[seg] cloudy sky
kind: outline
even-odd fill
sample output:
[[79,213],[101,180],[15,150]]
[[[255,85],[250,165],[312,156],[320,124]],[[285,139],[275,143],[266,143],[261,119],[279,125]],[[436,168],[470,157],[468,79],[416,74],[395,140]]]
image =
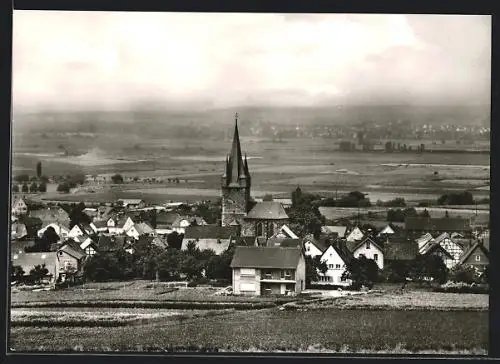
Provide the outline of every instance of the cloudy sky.
[[30,107],[113,109],[125,109],[143,105],[180,105],[222,107],[245,105],[303,106],[382,103],[446,104],[455,103],[489,104],[491,63],[491,20],[490,16],[442,15],[237,14],[95,12],[14,11],[13,28],[13,100],[15,108]]

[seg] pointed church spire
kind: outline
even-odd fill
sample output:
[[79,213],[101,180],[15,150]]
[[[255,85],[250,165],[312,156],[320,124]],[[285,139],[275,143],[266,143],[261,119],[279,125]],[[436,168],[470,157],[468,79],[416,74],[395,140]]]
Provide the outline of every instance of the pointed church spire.
[[239,178],[244,176],[244,168],[243,164],[241,148],[240,144],[238,126],[238,115],[236,112],[235,117],[235,126],[231,151],[229,157],[229,170],[227,175],[229,182],[237,182]]

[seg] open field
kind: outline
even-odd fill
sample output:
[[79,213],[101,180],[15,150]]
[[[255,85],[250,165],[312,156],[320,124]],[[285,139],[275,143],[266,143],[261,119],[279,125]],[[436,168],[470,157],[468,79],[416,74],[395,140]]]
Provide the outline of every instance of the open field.
[[[344,153],[337,150],[336,142],[324,139],[296,139],[278,143],[263,139],[242,138],[242,148],[250,156],[249,165],[252,176],[253,190],[265,193],[288,193],[298,185],[310,191],[345,192],[357,189],[369,193],[373,201],[390,199],[401,195],[409,200],[436,198],[445,192],[469,189],[477,196],[487,196],[489,180],[489,154],[426,153],[422,154],[394,153]],[[142,196],[146,199],[172,200],[202,197],[212,198],[219,195],[220,176],[223,170],[224,158],[230,147],[230,141],[168,139],[158,140],[134,137],[112,138],[104,134],[95,140],[75,141],[75,148],[82,156],[62,156],[55,146],[44,140],[29,141],[30,137],[23,136],[14,141],[13,167],[17,173],[24,171],[34,173],[37,161],[42,160],[44,173],[48,175],[81,172],[88,174],[109,174],[118,173],[132,177],[139,176],[189,179],[188,183],[182,182],[174,188],[156,186],[157,190],[144,186],[130,191],[124,190],[115,193],[121,197],[137,197]],[[93,199],[104,198],[105,195],[90,194],[79,197]],[[439,178],[434,178],[434,172],[438,172]]]
[[417,353],[421,351],[431,351],[445,353],[456,353],[460,352],[486,354],[488,349],[488,312],[467,312],[346,310],[329,309],[302,311],[283,311],[273,308],[261,310],[228,313],[222,316],[185,319],[181,322],[168,318],[140,325],[113,327],[73,327],[57,328],[35,327],[11,327],[9,347],[17,351],[198,351],[243,351],[248,350],[271,351],[310,351],[319,350],[327,352],[375,352],[380,351]]

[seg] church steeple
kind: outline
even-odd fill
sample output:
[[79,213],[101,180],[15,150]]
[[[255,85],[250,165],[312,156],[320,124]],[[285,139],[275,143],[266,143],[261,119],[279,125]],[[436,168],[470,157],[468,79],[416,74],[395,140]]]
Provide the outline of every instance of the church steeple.
[[226,185],[235,184],[239,184],[241,179],[247,179],[250,177],[249,174],[247,161],[245,155],[245,160],[243,160],[239,136],[238,123],[238,115],[236,112],[235,117],[235,126],[234,130],[232,146],[229,154],[226,160],[226,169],[224,175],[226,179]]

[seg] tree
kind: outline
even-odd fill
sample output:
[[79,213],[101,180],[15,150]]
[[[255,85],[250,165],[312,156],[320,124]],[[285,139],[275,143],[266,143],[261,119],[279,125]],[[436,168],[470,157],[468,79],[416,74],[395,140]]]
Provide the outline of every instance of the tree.
[[324,261],[321,261],[320,256],[313,257],[307,256],[305,257],[306,269],[306,286],[310,285],[311,283],[319,280],[319,273],[323,274],[329,269]]
[[117,184],[122,184],[123,182],[123,178],[120,174],[116,174],[112,176],[111,177],[112,183]]
[[174,231],[168,235],[167,236],[167,240],[168,246],[178,250],[180,250],[182,245],[183,236]]
[[13,185],[12,186],[12,192],[14,193],[18,193],[19,191],[19,185],[15,184]]
[[37,182],[33,182],[30,186],[29,189],[31,193],[33,193],[37,192],[38,188],[38,187],[36,183]]
[[193,256],[182,252],[180,259],[180,272],[184,274],[188,280],[194,280],[201,277],[201,273],[203,269],[203,264],[199,261]]
[[20,266],[14,266],[11,261],[11,281],[16,281],[18,282],[22,280],[24,276],[25,273],[22,267]]
[[470,266],[456,265],[450,270],[449,275],[449,280],[456,282],[461,282],[469,284],[476,283],[480,283],[481,280],[480,275],[475,268]]
[[69,184],[65,182],[61,182],[57,187],[57,192],[65,193],[69,193],[70,192],[70,188]]
[[364,286],[370,289],[373,287],[374,283],[378,281],[378,275],[379,271],[378,267],[376,263],[373,259],[367,259],[364,255],[360,255],[359,258],[353,258],[346,263],[346,269],[342,275],[342,279],[347,280],[352,280],[352,288],[358,289]]
[[71,229],[74,225],[85,224],[90,224],[93,220],[86,214],[82,211],[85,209],[85,204],[81,201],[79,204],[72,208],[69,214],[70,222],[70,227]]
[[413,262],[410,268],[409,274],[412,279],[416,281],[435,281],[441,284],[446,282],[448,273],[448,270],[441,257],[436,255],[419,255]]
[[263,197],[263,201],[273,201],[273,196],[271,194],[267,194]]
[[33,269],[31,269],[29,274],[36,284],[37,283],[41,283],[42,279],[47,276],[49,272],[44,263],[41,265],[35,265]]
[[47,188],[47,186],[45,182],[41,182],[38,187],[38,191],[41,192],[46,192]]
[[27,183],[23,183],[22,187],[22,191],[23,193],[27,193],[29,192],[29,188]]
[[205,266],[206,276],[211,279],[221,279],[232,280],[232,270],[230,266],[234,253],[234,247],[232,246],[220,255],[212,255],[208,260]]
[[39,161],[36,166],[36,172],[37,178],[40,178],[42,175],[42,165],[40,161]]
[[22,175],[17,175],[14,179],[18,182],[20,183],[29,182],[30,177],[28,176],[30,175],[24,174],[20,174]]

